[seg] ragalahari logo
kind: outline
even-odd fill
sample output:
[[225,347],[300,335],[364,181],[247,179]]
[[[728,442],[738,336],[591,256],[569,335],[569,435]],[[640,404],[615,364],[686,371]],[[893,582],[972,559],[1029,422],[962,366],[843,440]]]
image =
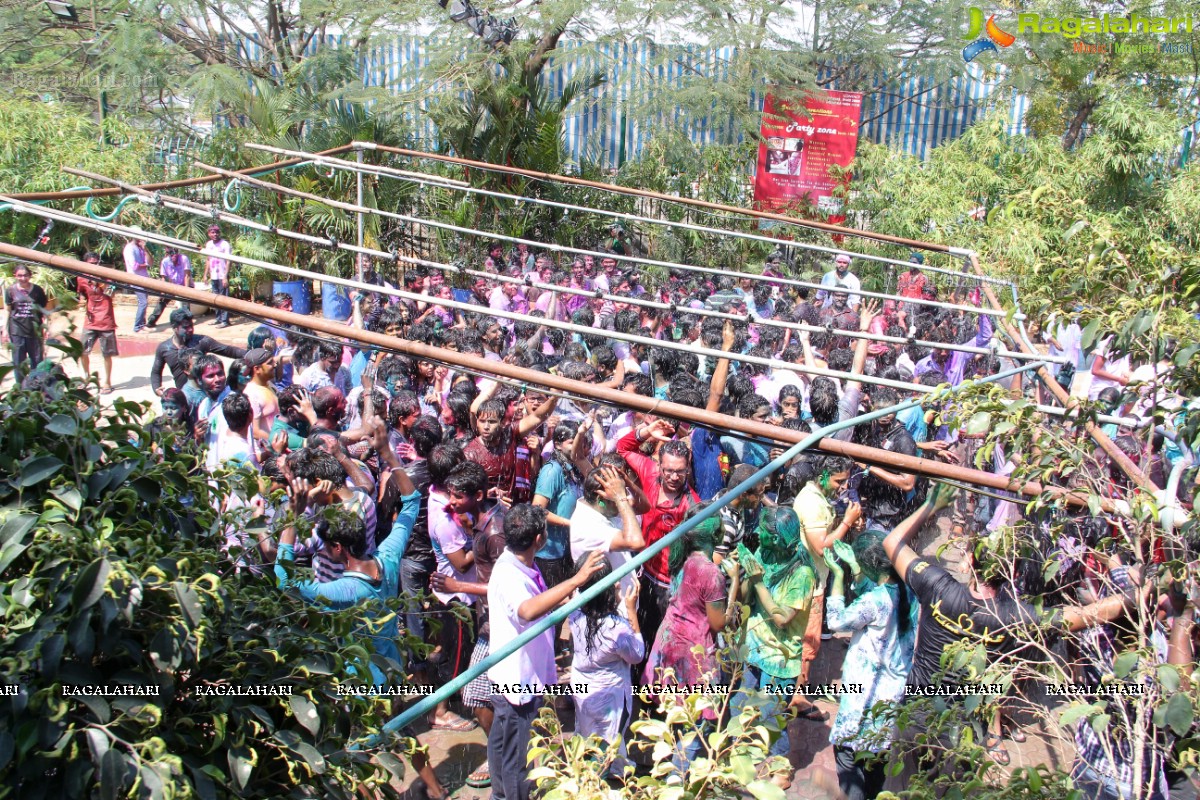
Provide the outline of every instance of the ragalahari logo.
[[[968,33],[963,38],[967,40],[975,40],[964,48],[962,54],[965,62],[969,63],[981,54],[989,50],[999,52],[996,45],[1007,48],[1014,43],[1016,37],[999,28],[995,21],[994,15],[988,17],[985,25],[983,10],[972,6],[969,10],[969,26]],[[982,32],[987,35],[983,38],[978,38]]]

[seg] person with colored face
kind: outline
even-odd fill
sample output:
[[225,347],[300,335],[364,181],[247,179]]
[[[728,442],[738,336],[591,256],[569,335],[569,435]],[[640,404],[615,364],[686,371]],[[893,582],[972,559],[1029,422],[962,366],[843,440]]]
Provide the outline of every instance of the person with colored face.
[[[763,509],[757,530],[759,545],[756,551],[750,551],[743,542],[737,549],[739,563],[745,575],[742,587],[743,600],[750,604],[751,612],[747,627],[747,661],[740,691],[732,698],[735,716],[747,702],[758,703],[764,719],[785,716],[780,737],[771,745],[770,755],[786,757],[790,749],[785,710],[802,672],[802,664],[791,655],[802,649],[802,641],[809,623],[816,580],[811,557],[802,544],[800,520],[792,509],[783,506]],[[771,779],[782,788],[790,787],[790,774],[779,774]],[[821,714],[810,704],[800,715],[810,717]]]
[[183,388],[187,381],[187,368],[181,357],[181,352],[189,348],[229,358],[242,358],[246,352],[244,348],[228,345],[207,336],[194,334],[194,318],[188,309],[175,309],[169,318],[173,333],[171,337],[157,346],[150,376],[150,384],[156,395],[163,396],[162,374],[164,367],[169,368],[177,388]]

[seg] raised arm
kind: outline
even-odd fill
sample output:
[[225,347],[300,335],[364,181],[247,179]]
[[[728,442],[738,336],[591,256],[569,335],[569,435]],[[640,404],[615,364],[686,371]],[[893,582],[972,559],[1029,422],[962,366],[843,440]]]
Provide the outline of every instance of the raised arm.
[[[706,411],[715,412],[719,410],[721,399],[725,391],[730,363],[729,357],[721,357],[717,362],[710,383],[710,389],[706,404]],[[729,353],[732,349],[735,341],[735,333],[731,319],[727,320],[724,325],[722,333],[722,350]]]
[[[863,332],[868,331],[871,323],[880,310],[878,300],[871,298],[860,304],[860,321],[859,330]],[[868,350],[868,339],[859,337],[856,344],[851,370],[853,376],[861,376],[865,367]],[[861,383],[856,380],[850,380],[845,383],[845,390],[861,388]]]
[[938,510],[947,506],[953,497],[954,491],[944,484],[934,481],[926,501],[887,535],[883,542],[883,548],[899,576],[906,577],[910,564],[919,557],[916,551],[909,544],[911,538]]
[[537,428],[541,425],[553,414],[558,402],[558,396],[548,396],[544,403],[532,412],[521,419],[517,428],[518,435],[524,436]]

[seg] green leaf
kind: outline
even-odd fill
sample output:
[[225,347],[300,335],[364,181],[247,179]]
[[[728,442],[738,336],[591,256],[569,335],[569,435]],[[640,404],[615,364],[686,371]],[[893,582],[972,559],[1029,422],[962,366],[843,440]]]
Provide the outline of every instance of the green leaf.
[[78,610],[88,609],[97,602],[104,593],[107,585],[107,581],[112,569],[111,564],[105,559],[99,559],[89,564],[81,573],[72,592],[72,606]]
[[52,477],[62,468],[63,462],[58,458],[51,456],[41,456],[28,459],[22,462],[18,486],[22,488],[33,486]]
[[1082,346],[1085,351],[1091,348],[1100,330],[1101,322],[1101,318],[1095,318],[1083,329]]
[[5,520],[4,524],[0,528],[0,544],[5,544],[11,542],[21,542],[38,521],[38,515],[20,513],[9,515]]
[[290,700],[290,706],[298,722],[314,737],[318,735],[320,728],[320,719],[315,706],[308,698],[302,695],[291,695]]
[[227,754],[227,758],[234,784],[239,791],[244,790],[247,785],[253,770],[253,751],[245,747],[230,748]]
[[1190,698],[1185,693],[1175,693],[1167,703],[1166,720],[1171,729],[1180,737],[1185,736],[1192,724],[1194,716],[1194,710]]
[[324,759],[320,753],[312,746],[307,743],[302,742],[294,746],[294,750],[305,759],[311,770],[316,774],[323,774],[326,768],[326,764]]
[[126,774],[126,762],[124,757],[119,751],[111,749],[104,753],[101,759],[100,770],[100,793],[102,800],[116,800],[120,795],[124,787]]
[[0,731],[0,771],[7,767],[11,760],[15,750],[15,741],[11,733],[7,731]]
[[3,573],[12,563],[17,558],[28,548],[28,544],[9,543],[0,550],[0,573]]
[[79,430],[76,421],[65,414],[55,414],[45,428],[48,432],[64,436],[75,436]]
[[191,627],[199,626],[204,619],[204,612],[198,596],[192,587],[180,581],[176,581],[172,585],[176,597]]
[[786,800],[786,796],[784,790],[770,781],[762,780],[756,780],[746,785],[746,790],[750,792],[757,800]]
[[1075,722],[1082,718],[1097,712],[1099,709],[1097,705],[1084,703],[1075,703],[1063,711],[1060,717],[1060,724],[1064,727],[1068,727]]
[[1180,676],[1177,668],[1173,665],[1167,664],[1162,664],[1157,669],[1157,677],[1165,694],[1172,694],[1178,691],[1180,684]]
[[1139,655],[1135,652],[1124,652],[1117,656],[1114,661],[1113,670],[1115,676],[1122,679],[1126,678],[1136,665]]
[[749,756],[739,755],[730,759],[730,765],[734,774],[742,785],[747,785],[755,779],[756,770],[753,762]]

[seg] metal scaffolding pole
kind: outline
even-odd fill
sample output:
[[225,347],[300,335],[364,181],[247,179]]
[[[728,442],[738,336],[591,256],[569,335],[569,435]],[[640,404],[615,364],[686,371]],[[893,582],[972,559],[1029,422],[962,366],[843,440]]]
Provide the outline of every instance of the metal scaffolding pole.
[[[390,260],[394,258],[456,274],[464,274],[496,281],[591,298],[600,297],[608,301],[673,312],[679,312],[795,331],[826,332],[826,328],[808,324],[766,319],[758,319],[702,308],[693,308],[667,303],[567,287],[454,266],[424,259],[404,256],[361,246],[354,246],[257,222],[228,211],[219,211],[194,202],[143,191],[132,185],[106,176],[82,170],[63,168],[67,173],[90,180],[111,183],[129,192],[144,202],[159,204],[188,213],[228,221],[238,225],[322,247],[332,246],[359,254]],[[1017,361],[1043,360],[1065,364],[1066,358],[1033,355],[1001,348],[945,343],[853,330],[835,330],[836,335],[893,344],[914,344],[922,347],[1004,357]]]
[[[402,222],[429,226],[468,235],[513,242],[552,251],[589,255],[598,258],[612,258],[616,260],[718,275],[730,275],[725,270],[614,254],[561,245],[556,245],[445,223],[377,209],[365,209],[369,213],[373,213]],[[242,183],[277,193],[309,200],[352,213],[358,212],[360,206],[246,177],[241,177],[227,170],[196,162],[197,167],[231,178],[239,177]],[[1005,316],[1005,312],[973,306],[913,298],[902,298],[905,303],[946,309],[987,316]],[[738,273],[739,277],[830,292],[831,287],[816,283],[788,278],[771,278],[749,273]],[[863,290],[855,290],[847,293],[862,297],[870,297],[882,299],[894,299],[894,295]]]
[[796,241],[791,242],[759,234],[643,216],[631,213],[614,211],[472,187],[464,181],[377,165],[363,164],[359,149],[357,162],[283,148],[253,143],[244,143],[246,148],[274,154],[296,157],[308,157],[315,163],[338,169],[403,180],[450,190],[574,211],[601,215],[613,218],[762,242],[778,246],[795,247],[834,256],[844,254],[857,258],[922,271],[967,278],[973,281],[984,281],[1002,285],[1012,285],[1009,281],[962,271],[924,265],[904,260]]

